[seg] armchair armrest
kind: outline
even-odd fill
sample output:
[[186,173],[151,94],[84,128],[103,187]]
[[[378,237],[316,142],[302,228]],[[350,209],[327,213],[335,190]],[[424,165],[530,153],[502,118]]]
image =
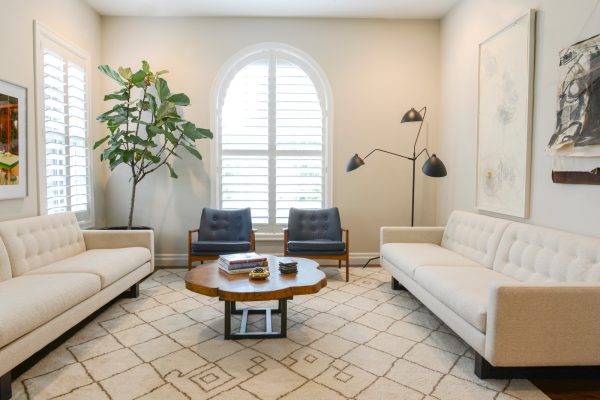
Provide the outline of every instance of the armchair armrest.
[[344,235],[344,240],[346,248],[346,253],[349,254],[349,231],[348,229],[342,228],[342,232]]
[[387,243],[431,243],[440,245],[445,228],[446,227],[380,227],[380,245]]
[[493,366],[559,366],[600,365],[600,319],[597,315],[600,311],[600,285],[596,283],[517,283],[500,285],[490,288],[485,347],[485,357]]
[[191,245],[193,240],[192,237],[193,233],[195,233],[199,231],[199,228],[191,230],[188,231],[188,255],[191,255]]
[[152,266],[154,269],[154,232],[151,230],[82,230],[85,244],[87,250],[96,249],[109,249],[129,247],[144,247],[149,249],[151,254]]
[[255,228],[251,229],[250,242],[250,246],[251,251],[255,251],[256,236],[257,229],[253,229]]
[[288,228],[284,228],[283,231],[284,235],[283,242],[283,247],[284,247],[283,251],[283,255],[286,256],[288,255],[288,251],[287,247],[288,247],[289,236],[289,232]]

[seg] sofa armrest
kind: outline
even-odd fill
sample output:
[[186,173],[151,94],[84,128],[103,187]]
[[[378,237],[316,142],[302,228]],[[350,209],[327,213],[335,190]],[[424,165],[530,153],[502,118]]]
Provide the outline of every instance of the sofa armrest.
[[380,245],[387,243],[431,243],[440,245],[441,243],[445,227],[381,227],[380,232]]
[[600,285],[596,283],[517,283],[500,285],[490,288],[486,335],[485,357],[493,366],[561,366],[600,365],[600,319],[597,315],[600,311]]
[[151,260],[152,268],[154,268],[154,232],[151,230],[83,230],[82,232],[87,250],[98,249],[108,249],[130,247],[144,247],[149,249],[151,254]]

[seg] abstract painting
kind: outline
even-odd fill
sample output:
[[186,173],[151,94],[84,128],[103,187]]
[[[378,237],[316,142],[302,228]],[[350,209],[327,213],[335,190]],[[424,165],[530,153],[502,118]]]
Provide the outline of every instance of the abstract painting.
[[26,89],[4,81],[0,81],[0,199],[20,198],[25,197],[27,192],[26,153]]
[[524,218],[528,217],[529,207],[530,164],[533,92],[533,63],[535,40],[535,10],[529,12],[492,36],[479,45],[478,132],[478,148],[476,206],[481,210]]
[[562,50],[559,55],[559,72],[561,79],[558,90],[558,107],[555,132],[552,136],[548,145],[548,149],[557,155],[566,156],[600,156],[600,34]]

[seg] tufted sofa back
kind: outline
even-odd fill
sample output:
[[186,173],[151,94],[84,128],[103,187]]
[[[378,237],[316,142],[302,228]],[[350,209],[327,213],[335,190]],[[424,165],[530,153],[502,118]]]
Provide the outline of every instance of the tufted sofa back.
[[493,265],[493,270],[525,282],[600,282],[600,239],[522,223],[511,223],[503,234]]
[[252,223],[251,220],[251,212],[250,208],[234,210],[223,210],[208,208],[203,208],[198,235],[198,241],[244,241],[249,242],[251,238]]
[[0,222],[0,236],[4,243],[10,262],[13,277],[19,276],[29,271],[86,251],[84,240],[74,213],[57,214]]
[[500,239],[504,231],[510,222],[502,219],[461,211],[454,211],[451,215],[445,228],[442,240],[442,246],[456,252],[491,269],[493,262]]
[[321,239],[326,239],[334,241],[341,241],[342,237],[340,217],[338,207],[323,209],[305,209],[291,208],[289,212],[288,227],[290,241],[297,241]]
[[12,273],[10,263],[4,242],[0,239],[0,282],[12,278]]

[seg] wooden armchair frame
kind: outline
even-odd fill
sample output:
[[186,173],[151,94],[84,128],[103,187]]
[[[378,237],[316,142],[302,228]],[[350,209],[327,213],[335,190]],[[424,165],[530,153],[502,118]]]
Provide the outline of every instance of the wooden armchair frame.
[[284,250],[283,252],[284,256],[295,256],[312,259],[330,259],[338,261],[338,268],[341,268],[342,264],[342,261],[345,261],[346,277],[346,282],[350,281],[349,280],[349,230],[342,228],[341,230],[343,234],[344,238],[345,248],[345,253],[338,255],[331,255],[315,254],[303,253],[299,254],[295,253],[289,253],[288,250],[289,233],[288,228],[283,229],[284,235]]
[[[219,257],[219,255],[192,255],[192,242],[193,242],[192,238],[193,234],[198,232],[200,228],[188,231],[188,270],[191,270],[193,263],[199,261],[200,261],[203,265],[204,261],[217,260]],[[256,229],[251,229],[250,242],[250,251],[255,251],[255,235]]]

